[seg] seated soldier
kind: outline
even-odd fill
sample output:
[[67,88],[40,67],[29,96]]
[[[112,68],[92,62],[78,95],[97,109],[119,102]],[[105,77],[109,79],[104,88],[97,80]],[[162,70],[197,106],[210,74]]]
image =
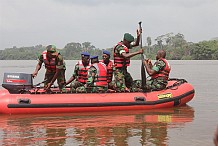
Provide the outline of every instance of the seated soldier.
[[113,80],[113,67],[114,67],[113,63],[110,59],[110,52],[106,50],[104,50],[103,53],[102,58],[103,60],[99,62],[103,62],[106,66],[107,70],[107,76],[108,88],[112,89],[113,87],[112,78]]
[[97,93],[106,92],[107,90],[108,85],[107,80],[107,69],[105,64],[101,62],[99,62],[98,57],[99,56],[92,56],[91,58],[91,62],[92,64],[88,71],[88,78],[87,82],[85,86],[87,90],[87,92],[93,92]]
[[146,59],[144,62],[144,65],[148,74],[151,76],[151,79],[146,82],[146,90],[150,91],[155,90],[160,90],[165,89],[168,83],[169,74],[171,69],[169,64],[167,60],[165,59],[166,55],[166,52],[164,50],[160,50],[157,52],[156,59],[157,60],[154,65],[152,65],[150,59]]
[[[82,52],[81,54],[81,58],[82,60],[78,62],[75,66],[74,72],[70,79],[66,82],[66,85],[70,83],[71,83],[71,92],[76,92],[78,90],[83,90],[84,85],[86,84],[87,80],[88,70],[91,64],[90,63],[90,54],[86,52]],[[78,92],[82,92],[84,91],[80,91]],[[81,87],[83,88],[79,88],[80,87]]]

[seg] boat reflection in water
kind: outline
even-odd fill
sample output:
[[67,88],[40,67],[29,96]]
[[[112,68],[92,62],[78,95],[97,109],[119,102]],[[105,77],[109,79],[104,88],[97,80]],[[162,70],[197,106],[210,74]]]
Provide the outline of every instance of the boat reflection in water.
[[0,145],[167,145],[169,137],[168,136],[167,131],[174,128],[180,128],[184,127],[186,123],[194,121],[194,111],[192,107],[188,106],[183,106],[181,107],[166,109],[159,109],[148,111],[122,111],[85,113],[60,114],[26,115],[0,115]]

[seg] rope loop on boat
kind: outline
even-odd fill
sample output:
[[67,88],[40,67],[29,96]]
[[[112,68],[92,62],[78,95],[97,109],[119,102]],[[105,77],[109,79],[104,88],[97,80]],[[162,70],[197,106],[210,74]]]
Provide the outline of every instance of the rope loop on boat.
[[176,82],[172,85],[167,87],[166,89],[170,89],[174,90],[178,89],[178,86],[184,83],[188,83],[187,82],[185,79],[171,78],[167,80],[169,81],[176,80]]

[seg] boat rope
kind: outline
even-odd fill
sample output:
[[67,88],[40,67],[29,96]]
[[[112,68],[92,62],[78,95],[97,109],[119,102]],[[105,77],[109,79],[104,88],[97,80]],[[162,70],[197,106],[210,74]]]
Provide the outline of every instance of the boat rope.
[[166,89],[170,89],[174,90],[178,89],[178,86],[184,83],[188,83],[187,82],[185,79],[171,78],[167,80],[170,81],[176,80],[176,81],[173,85],[166,87]]

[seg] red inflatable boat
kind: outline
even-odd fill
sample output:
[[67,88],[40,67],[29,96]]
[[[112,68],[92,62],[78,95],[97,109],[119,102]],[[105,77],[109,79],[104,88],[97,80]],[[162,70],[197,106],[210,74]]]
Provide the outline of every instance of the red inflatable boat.
[[34,87],[32,84],[32,76],[25,76],[28,74],[16,73],[12,74],[8,73],[4,75],[3,85],[2,86],[7,89],[0,90],[0,113],[5,114],[14,114],[53,113],[90,112],[100,111],[131,110],[144,110],[153,109],[166,108],[183,105],[190,101],[194,96],[194,89],[191,84],[187,83],[184,79],[170,79],[167,87],[165,90],[148,92],[142,92],[108,93],[60,93],[54,88],[50,94],[43,92],[43,89]]

